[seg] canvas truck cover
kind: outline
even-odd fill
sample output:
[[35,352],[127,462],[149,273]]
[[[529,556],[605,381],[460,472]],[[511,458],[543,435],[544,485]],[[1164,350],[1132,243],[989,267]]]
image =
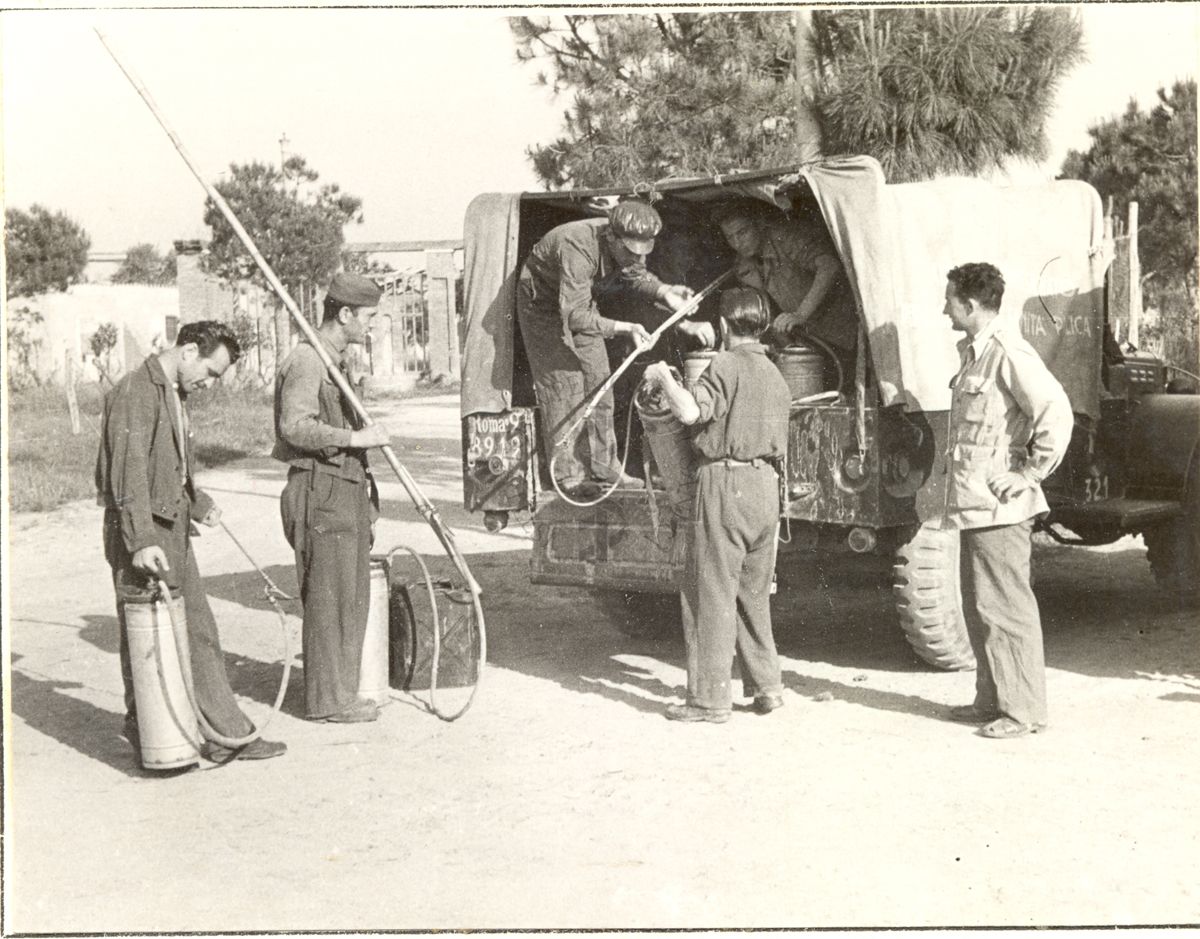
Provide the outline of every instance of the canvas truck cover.
[[[1001,186],[979,179],[949,178],[887,186],[878,162],[866,156],[825,160],[795,168],[661,184],[660,191],[680,199],[703,202],[744,194],[787,208],[786,190],[803,178],[811,190],[849,275],[868,337],[874,371],[884,406],[899,403],[911,412],[949,409],[949,381],[958,369],[957,335],[943,314],[946,273],[954,266],[973,261],[993,262],[1003,273],[1007,285],[1000,314],[1015,321],[1066,389],[1076,412],[1098,418],[1105,273],[1112,253],[1104,243],[1101,204],[1096,191],[1081,181],[1059,181],[1031,186]],[[510,407],[520,195],[484,195],[473,201],[466,215],[465,311],[467,320],[461,413],[498,412]],[[530,198],[567,200],[572,194],[537,193]]]

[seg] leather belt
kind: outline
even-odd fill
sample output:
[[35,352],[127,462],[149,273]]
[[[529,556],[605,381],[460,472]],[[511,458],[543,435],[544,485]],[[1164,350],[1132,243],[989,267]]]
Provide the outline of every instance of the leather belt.
[[774,468],[771,462],[766,458],[762,458],[756,457],[749,460],[740,460],[729,457],[714,459],[706,459],[701,461],[700,466],[717,465],[723,465],[731,467],[740,466],[751,466],[755,467],[766,466]]

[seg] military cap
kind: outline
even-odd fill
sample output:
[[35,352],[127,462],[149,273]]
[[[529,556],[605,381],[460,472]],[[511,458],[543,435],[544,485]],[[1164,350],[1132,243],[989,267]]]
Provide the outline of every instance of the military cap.
[[332,278],[325,298],[350,307],[372,307],[377,305],[382,295],[382,290],[374,281],[363,275],[345,272],[339,272]]
[[644,202],[631,200],[619,203],[609,212],[609,221],[611,230],[631,252],[644,256],[650,254],[654,247],[654,239],[662,229],[662,221],[660,215],[653,207]]

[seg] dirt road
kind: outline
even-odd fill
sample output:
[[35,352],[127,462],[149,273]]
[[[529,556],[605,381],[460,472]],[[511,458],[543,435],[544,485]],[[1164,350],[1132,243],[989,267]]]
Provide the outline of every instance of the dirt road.
[[[938,716],[945,706],[970,700],[973,675],[930,672],[916,662],[890,620],[888,592],[876,577],[844,570],[786,572],[776,606],[787,706],[766,718],[739,711],[727,725],[675,725],[660,714],[684,685],[680,639],[628,639],[589,593],[528,585],[529,531],[518,526],[492,536],[461,512],[456,400],[443,398],[396,404],[389,423],[405,436],[404,459],[454,528],[485,593],[491,661],[475,708],[457,724],[441,723],[399,692],[374,725],[314,725],[299,719],[300,670],[269,734],[290,744],[284,759],[201,769],[165,779],[141,772],[120,735],[123,710],[111,587],[99,547],[100,510],[82,502],[39,517],[13,517],[8,536],[10,711],[6,725],[5,932],[602,927],[1080,925],[1200,922],[1200,771],[1200,623],[1158,597],[1136,538],[1099,550],[1040,548],[1035,561],[1046,632],[1052,724],[1046,734],[1014,741],[986,741]],[[221,628],[232,680],[252,717],[265,715],[280,677],[280,630],[245,559],[220,531],[199,538],[195,546]],[[233,529],[285,590],[296,584],[277,516],[283,470],[268,460],[250,460],[202,475]],[[378,545],[408,544],[436,558],[438,545],[395,483],[386,483]]]

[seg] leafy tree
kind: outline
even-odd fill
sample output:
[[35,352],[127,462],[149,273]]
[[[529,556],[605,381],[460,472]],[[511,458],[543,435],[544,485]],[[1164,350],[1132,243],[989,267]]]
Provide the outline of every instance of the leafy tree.
[[373,257],[368,252],[347,250],[342,252],[343,269],[348,272],[357,273],[368,276],[383,275],[396,270],[388,261],[381,261]]
[[116,348],[119,337],[119,332],[115,324],[108,322],[100,324],[96,330],[89,338],[89,347],[94,357],[94,364],[101,377],[111,385],[115,384],[109,374],[110,353]]
[[[326,283],[340,265],[345,224],[362,221],[361,198],[342,192],[336,183],[318,184],[319,175],[301,156],[290,156],[280,168],[257,162],[231,165],[228,179],[214,184],[285,286]],[[205,262],[206,269],[230,281],[248,279],[266,287],[265,281],[220,211],[211,200],[205,200],[204,221],[212,230],[213,236]]]
[[[741,12],[736,13],[588,15],[512,19],[519,61],[545,60],[551,68],[538,79],[556,94],[574,93],[561,138],[528,151],[537,174],[548,187],[594,186],[784,164],[795,161],[795,38],[791,13]],[[966,9],[892,9],[813,12],[809,49],[814,77],[808,98],[822,135],[825,154],[869,154],[879,159],[891,181],[906,181],[944,173],[983,173],[1013,156],[1043,158],[1047,149],[1045,122],[1059,81],[1082,56],[1081,26],[1070,10],[986,7]]]
[[53,291],[62,291],[81,280],[91,242],[83,228],[61,212],[53,212],[35,203],[28,212],[13,208],[6,211],[5,252],[7,273],[6,297],[30,296]]
[[39,330],[45,320],[40,312],[27,306],[8,307],[5,318],[7,349],[7,367],[5,371],[6,382],[10,390],[16,391],[40,384],[37,367],[43,340]]
[[111,279],[114,284],[139,284],[162,285],[173,284],[176,279],[176,259],[173,251],[162,257],[154,246],[148,243],[141,243],[128,249],[121,266]]
[[1197,188],[1197,86],[1194,79],[1174,83],[1169,92],[1158,88],[1158,104],[1145,112],[1132,100],[1123,114],[1090,127],[1091,147],[1085,152],[1071,150],[1064,163],[1062,176],[1088,180],[1105,199],[1112,198],[1117,215],[1124,216],[1130,201],[1139,202],[1139,252],[1142,265],[1144,300],[1159,310],[1164,359],[1193,371],[1200,361],[1197,337],[1198,231]]

